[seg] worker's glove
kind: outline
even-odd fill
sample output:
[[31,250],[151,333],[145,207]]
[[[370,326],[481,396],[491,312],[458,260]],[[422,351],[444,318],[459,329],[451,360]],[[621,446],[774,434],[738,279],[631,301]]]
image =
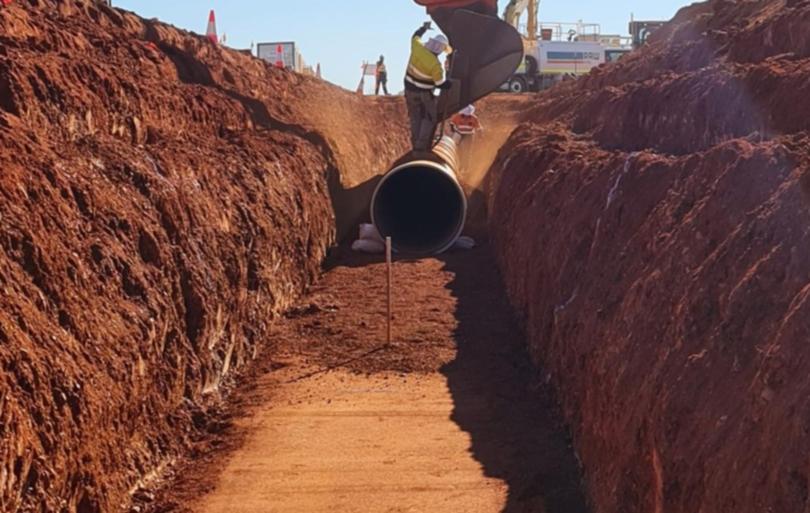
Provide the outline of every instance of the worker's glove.
[[447,80],[441,84],[437,86],[440,90],[448,90],[452,89],[453,85],[451,81]]
[[432,22],[430,21],[426,21],[422,26],[421,28],[426,31],[432,30]]

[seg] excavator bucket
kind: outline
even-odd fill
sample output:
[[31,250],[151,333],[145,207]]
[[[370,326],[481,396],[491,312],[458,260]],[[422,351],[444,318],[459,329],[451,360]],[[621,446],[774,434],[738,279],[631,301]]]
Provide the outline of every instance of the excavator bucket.
[[453,11],[449,25],[445,32],[453,49],[451,69],[448,79],[454,84],[451,89],[442,91],[439,102],[439,119],[443,121],[470,104],[499,89],[515,72],[522,62],[524,55],[524,48],[522,38],[515,28],[498,18],[462,9]]
[[417,4],[425,6],[428,13],[434,21],[445,34],[449,34],[451,27],[451,22],[454,12],[461,9],[494,17],[498,16],[498,4],[497,0],[414,0]]

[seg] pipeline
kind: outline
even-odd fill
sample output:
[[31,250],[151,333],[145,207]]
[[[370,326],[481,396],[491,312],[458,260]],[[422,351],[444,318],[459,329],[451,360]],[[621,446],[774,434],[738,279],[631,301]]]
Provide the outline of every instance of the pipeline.
[[422,159],[403,158],[384,176],[373,195],[371,206],[372,222],[383,237],[391,237],[394,249],[400,253],[417,256],[439,254],[452,247],[463,231],[467,214],[467,197],[457,177],[458,165],[457,142],[452,138],[446,135],[434,149],[430,156]]

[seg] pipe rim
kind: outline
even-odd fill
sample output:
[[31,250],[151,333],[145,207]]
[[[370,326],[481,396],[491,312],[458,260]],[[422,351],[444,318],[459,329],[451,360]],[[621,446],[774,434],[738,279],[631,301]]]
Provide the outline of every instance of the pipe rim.
[[468,200],[466,192],[463,188],[456,175],[449,164],[425,159],[421,159],[404,163],[398,166],[386,173],[377,186],[372,197],[371,210],[371,220],[373,225],[380,231],[380,235],[385,238],[386,234],[379,230],[379,225],[376,218],[376,205],[379,192],[391,177],[407,169],[415,167],[429,167],[444,174],[454,185],[460,196],[463,213],[457,227],[453,230],[452,235],[447,243],[435,249],[423,252],[403,250],[397,247],[397,242],[392,237],[392,245],[398,252],[408,255],[438,255],[444,253],[454,246],[456,242],[461,236],[465,227],[468,208]]

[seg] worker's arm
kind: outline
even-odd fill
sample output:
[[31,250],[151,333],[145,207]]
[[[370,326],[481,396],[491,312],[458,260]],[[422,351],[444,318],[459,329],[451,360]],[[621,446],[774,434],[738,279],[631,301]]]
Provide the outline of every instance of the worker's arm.
[[432,28],[432,25],[430,21],[426,22],[414,33],[413,37],[421,40],[425,33]]

